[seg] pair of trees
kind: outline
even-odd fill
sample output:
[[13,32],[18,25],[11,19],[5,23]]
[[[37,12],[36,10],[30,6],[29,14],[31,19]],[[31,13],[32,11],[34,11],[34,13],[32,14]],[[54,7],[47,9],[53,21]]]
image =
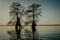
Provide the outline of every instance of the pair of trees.
[[21,22],[20,22],[22,15],[27,15],[26,18],[26,19],[30,19],[26,21],[26,24],[32,23],[32,26],[31,26],[33,34],[33,38],[34,38],[34,34],[36,30],[36,24],[37,20],[41,15],[41,8],[40,10],[41,5],[33,3],[33,4],[29,6],[27,10],[24,10],[24,8],[21,4],[17,2],[13,2],[10,9],[10,15],[12,18],[11,19],[12,21],[16,21],[15,24],[16,25],[15,28],[17,36],[17,40],[18,40],[20,36],[19,37],[22,27]]

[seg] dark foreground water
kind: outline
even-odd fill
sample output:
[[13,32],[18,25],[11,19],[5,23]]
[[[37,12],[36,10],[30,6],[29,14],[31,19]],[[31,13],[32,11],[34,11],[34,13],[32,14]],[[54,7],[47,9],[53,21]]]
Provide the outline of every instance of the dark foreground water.
[[[39,35],[39,40],[60,40],[60,26],[37,26],[36,29],[37,27],[37,31]],[[12,36],[7,33],[9,30],[14,30],[14,27],[12,26],[0,26],[0,40],[10,40],[11,37]],[[29,27],[25,27],[25,29],[28,28],[26,29],[31,30],[31,28]],[[23,30],[23,32],[24,32],[24,31]],[[21,32],[21,34],[22,34],[22,33]],[[25,36],[26,36],[26,35],[25,34]],[[37,37],[36,36],[36,38],[37,38]]]

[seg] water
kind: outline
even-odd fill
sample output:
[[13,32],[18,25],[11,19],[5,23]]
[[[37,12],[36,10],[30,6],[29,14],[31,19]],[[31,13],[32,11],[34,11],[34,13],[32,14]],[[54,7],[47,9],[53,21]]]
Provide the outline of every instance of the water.
[[[36,27],[39,35],[39,38],[43,40],[60,40],[60,26],[38,26]],[[10,35],[6,32],[9,30],[14,30],[14,26],[0,26],[0,40],[9,40],[10,39]],[[30,27],[24,27],[27,28],[29,30],[31,30]]]

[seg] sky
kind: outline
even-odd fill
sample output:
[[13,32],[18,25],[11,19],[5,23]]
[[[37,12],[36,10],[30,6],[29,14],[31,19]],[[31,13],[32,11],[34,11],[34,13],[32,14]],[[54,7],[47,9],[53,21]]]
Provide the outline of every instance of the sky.
[[60,24],[60,0],[0,0],[0,25],[6,25],[7,23],[10,19],[9,12],[10,11],[9,8],[13,1],[14,3],[15,1],[19,2],[24,6],[26,7],[34,3],[38,3],[42,5],[41,7],[42,11],[41,9],[42,13],[41,14],[42,16],[40,18],[39,24]]

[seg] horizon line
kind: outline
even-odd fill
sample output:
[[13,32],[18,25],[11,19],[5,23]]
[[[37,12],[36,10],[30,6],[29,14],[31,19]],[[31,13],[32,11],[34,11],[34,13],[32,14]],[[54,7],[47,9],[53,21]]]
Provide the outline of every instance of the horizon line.
[[[60,24],[42,24],[40,25],[35,25],[38,26],[60,26]],[[0,25],[1,26],[16,26],[14,25]],[[30,25],[22,25],[25,26],[32,26]]]

